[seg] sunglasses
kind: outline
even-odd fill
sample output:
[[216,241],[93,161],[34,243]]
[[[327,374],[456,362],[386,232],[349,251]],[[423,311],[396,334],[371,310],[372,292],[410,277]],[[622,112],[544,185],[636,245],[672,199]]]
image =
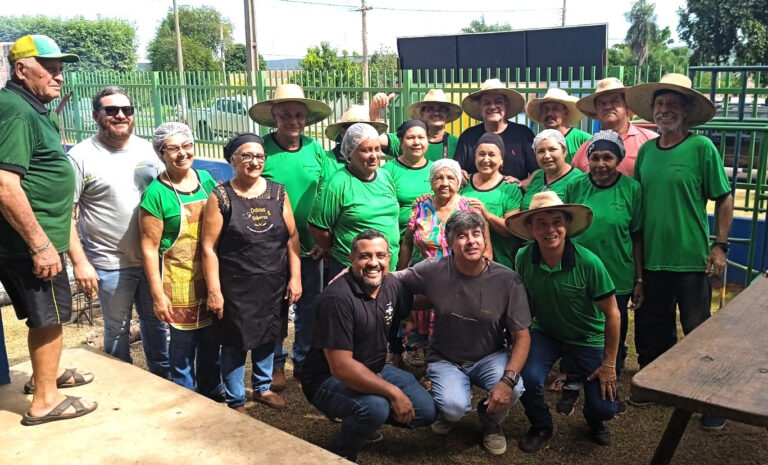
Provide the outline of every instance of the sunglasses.
[[135,110],[133,106],[105,106],[99,109],[103,110],[107,116],[113,117],[117,115],[121,110],[124,116],[129,117],[133,115]]

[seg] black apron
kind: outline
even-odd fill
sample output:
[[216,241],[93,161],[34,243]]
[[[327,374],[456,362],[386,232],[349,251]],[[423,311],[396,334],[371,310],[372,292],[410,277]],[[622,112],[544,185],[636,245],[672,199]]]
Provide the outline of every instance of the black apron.
[[221,290],[224,300],[223,318],[217,322],[222,344],[246,351],[287,336],[287,320],[288,306],[285,297],[287,281],[287,244],[289,236],[283,217],[284,186],[268,180],[264,194],[252,199],[239,198],[228,182],[218,187],[215,191],[224,220],[217,248]]

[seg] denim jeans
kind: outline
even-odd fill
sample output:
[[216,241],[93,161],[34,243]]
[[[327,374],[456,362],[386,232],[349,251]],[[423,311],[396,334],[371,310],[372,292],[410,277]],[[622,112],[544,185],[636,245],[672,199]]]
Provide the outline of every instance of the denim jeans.
[[389,401],[382,396],[360,393],[347,387],[335,377],[331,377],[322,383],[313,395],[311,403],[329,418],[342,418],[341,431],[329,450],[352,461],[356,461],[360,448],[371,435],[385,423],[402,427],[416,428],[429,425],[435,421],[436,415],[435,404],[431,396],[418,382],[413,375],[390,365],[385,365],[379,375],[385,380],[400,389],[412,402],[415,414],[411,423],[407,425],[396,422],[392,415]]
[[[233,346],[221,345],[221,373],[225,389],[225,400],[229,407],[236,408],[243,406],[246,401],[246,396],[244,379],[247,351],[241,351]],[[263,393],[270,389],[272,375],[274,351],[273,343],[267,343],[255,348],[250,351],[252,368],[251,382],[254,393]]]
[[[296,304],[294,314],[294,342],[292,350],[292,358],[294,362],[302,362],[311,347],[317,304],[323,286],[323,260],[315,260],[310,257],[301,257],[302,296]],[[283,340],[279,339],[275,345],[274,367],[283,367],[287,357],[287,353],[283,347]]]
[[710,280],[704,272],[674,272],[645,270],[643,276],[645,287],[645,299],[642,307],[635,312],[635,342],[638,355],[638,363],[642,369],[674,345],[677,341],[676,310],[679,309],[680,321],[684,335],[688,334],[710,316],[712,290]]
[[4,339],[3,324],[2,319],[2,315],[0,312],[0,385],[10,384],[11,380],[10,381],[9,365]]
[[171,380],[177,384],[199,393],[208,397],[213,397],[219,395],[223,389],[221,380],[220,355],[217,333],[213,325],[202,328],[190,330],[180,330],[172,326],[170,328],[170,352]]
[[529,355],[522,374],[525,386],[525,391],[520,399],[532,427],[537,430],[551,430],[553,424],[549,408],[544,400],[544,382],[553,364],[559,359],[565,360],[573,370],[572,374],[584,385],[585,401],[583,413],[589,425],[597,425],[601,422],[611,419],[615,414],[616,408],[615,403],[607,398],[601,400],[599,380],[586,381],[587,377],[591,374],[602,364],[604,351],[602,347],[586,347],[567,344],[556,340],[546,335],[543,331],[533,329],[531,333],[531,345]]
[[[442,419],[451,422],[457,422],[467,413],[472,410],[470,386],[474,385],[488,391],[494,387],[504,375],[504,371],[509,359],[507,349],[503,349],[486,356],[473,364],[463,367],[444,360],[428,363],[427,374],[432,384],[432,391],[437,409]],[[486,414],[494,423],[499,424],[507,416],[508,408],[503,411],[493,414]],[[514,390],[514,397],[510,405],[514,405],[524,390],[522,380],[520,380]]]
[[115,270],[96,269],[99,281],[99,289],[98,293],[104,320],[104,348],[106,353],[132,364],[129,345],[129,333],[132,308],[135,304],[140,324],[141,339],[149,371],[169,380],[168,332],[165,324],[156,317],[153,308],[153,301],[143,267],[131,267]]

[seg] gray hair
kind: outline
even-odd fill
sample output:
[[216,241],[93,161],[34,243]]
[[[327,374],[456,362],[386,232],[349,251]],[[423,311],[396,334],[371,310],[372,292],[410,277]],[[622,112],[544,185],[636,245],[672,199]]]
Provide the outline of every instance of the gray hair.
[[101,99],[108,96],[117,94],[125,96],[129,100],[129,104],[133,106],[132,100],[130,96],[127,91],[122,88],[118,86],[108,86],[103,88],[93,97],[92,102],[92,107],[94,111],[100,110],[102,108]]
[[355,123],[347,129],[341,143],[340,151],[343,157],[348,161],[349,161],[351,155],[364,140],[374,139],[378,141],[379,137],[378,131],[372,126],[366,123]]
[[169,122],[159,125],[155,130],[152,140],[153,147],[157,155],[160,156],[164,147],[166,140],[175,135],[184,135],[190,143],[194,143],[194,137],[190,128],[186,124],[178,122]]
[[558,143],[562,146],[565,153],[567,154],[567,145],[565,139],[563,135],[559,130],[553,129],[545,129],[536,135],[533,141],[532,147],[535,151],[538,144],[543,141],[548,140],[554,141]]
[[456,234],[478,228],[485,234],[485,228],[486,222],[480,214],[472,211],[459,211],[452,214],[447,221],[445,227],[445,236],[449,247],[452,242]]
[[430,184],[434,178],[441,169],[448,168],[453,172],[457,179],[459,185],[461,184],[462,176],[461,168],[459,163],[455,160],[448,158],[441,158],[432,163],[433,164],[430,166],[429,177]]

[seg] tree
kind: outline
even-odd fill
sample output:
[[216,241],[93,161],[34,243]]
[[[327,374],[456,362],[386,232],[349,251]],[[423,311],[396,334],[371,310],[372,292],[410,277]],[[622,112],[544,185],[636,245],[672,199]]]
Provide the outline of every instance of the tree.
[[[291,78],[294,82],[306,87],[362,87],[362,77],[361,56],[354,51],[351,56],[346,50],[339,51],[331,47],[329,42],[321,42],[320,46],[308,48],[306,57],[300,61],[299,65],[305,73],[297,73]],[[323,91],[310,92],[313,98],[324,100],[330,98],[330,93]],[[361,101],[362,94],[353,94],[356,101]]]
[[[245,72],[247,68],[246,45],[237,43],[239,44],[233,44],[230,48],[226,50],[225,58],[226,70],[228,72]],[[259,63],[259,70],[267,70],[267,65],[266,61],[260,53],[258,57]]]
[[631,10],[625,14],[626,20],[630,23],[630,27],[627,32],[625,40],[630,49],[637,58],[637,65],[642,66],[646,61],[650,52],[652,45],[658,41],[659,30],[656,21],[656,16],[654,12],[655,4],[650,4],[645,0],[637,0],[632,6]]
[[398,70],[398,55],[386,46],[382,46],[371,55],[369,66],[372,71],[394,71]]
[[[183,5],[178,8],[180,28],[182,39],[182,51],[184,58],[185,70],[190,71],[219,70],[221,66],[216,58],[220,56],[220,51],[228,49],[233,42],[232,35],[232,23],[221,15],[216,9],[207,6],[193,7]],[[153,39],[148,46],[148,56],[151,62],[153,70],[162,71],[177,70],[175,46],[175,31],[173,10],[169,9],[168,13],[159,26]],[[220,29],[223,25],[223,35]]]
[[503,24],[499,24],[498,22],[494,24],[487,24],[483,14],[479,20],[472,20],[468,27],[462,28],[463,33],[495,32],[504,31],[510,31],[513,29],[508,22]]
[[[672,41],[670,28],[666,27],[658,33],[655,40],[649,46],[647,59],[643,68],[638,67],[638,58],[627,43],[616,44],[609,49],[609,65],[626,67],[625,72],[624,83],[630,85],[645,80],[650,82],[659,80],[665,72],[685,72],[690,53],[687,46],[670,47]],[[637,71],[641,71],[641,75],[636,75]]]
[[55,40],[62,50],[80,55],[80,62],[67,64],[67,70],[78,71],[133,71],[136,67],[136,55],[137,43],[134,24],[118,19],[110,19],[86,20],[80,17],[65,20],[43,16],[24,16],[20,17],[0,17],[0,41],[12,42],[25,34],[44,34]]

